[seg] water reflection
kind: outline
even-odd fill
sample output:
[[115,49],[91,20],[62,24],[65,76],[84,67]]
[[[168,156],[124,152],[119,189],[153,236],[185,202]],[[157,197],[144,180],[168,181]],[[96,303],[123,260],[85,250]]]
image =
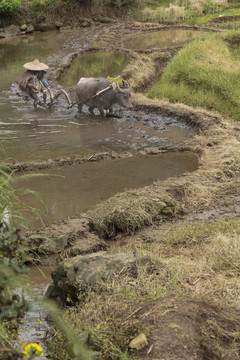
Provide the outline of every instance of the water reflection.
[[164,30],[144,33],[144,34],[133,36],[135,37],[129,35],[124,41],[124,47],[133,50],[140,50],[164,47],[179,46],[187,42],[192,40],[196,37],[204,33],[199,31],[172,29],[174,30]]
[[[96,163],[87,163],[79,165],[50,170],[40,172],[52,175],[60,175],[61,177],[52,176],[40,177],[34,177],[19,181],[17,186],[39,191],[42,195],[46,203],[48,210],[48,214],[45,221],[50,224],[86,210],[90,207],[114,195],[127,189],[140,187],[148,185],[158,179],[163,180],[169,177],[178,176],[187,171],[195,171],[198,165],[198,157],[190,153],[181,153],[177,154],[168,154],[151,156],[143,155],[135,156],[130,158]],[[32,206],[38,207],[39,204],[33,198],[29,199],[25,199]],[[41,223],[35,222],[33,225],[37,229]]]
[[125,66],[129,63],[130,59],[126,53],[122,52],[114,51],[116,52],[103,52],[84,55],[76,59],[72,64],[66,75],[62,79],[60,83],[63,86],[69,87],[74,85],[78,82],[81,77],[97,77],[118,76]]
[[20,344],[37,343],[42,347],[43,351],[43,356],[41,356],[41,360],[47,360],[47,349],[46,338],[49,331],[49,326],[47,320],[46,321],[47,315],[46,310],[43,305],[43,296],[45,295],[47,288],[51,282],[51,271],[55,268],[48,266],[44,267],[34,266],[29,267],[29,272],[26,277],[26,281],[28,285],[29,290],[27,294],[25,292],[25,299],[31,303],[31,307],[26,313],[22,319],[21,326],[21,332],[18,333],[17,341],[17,345]]

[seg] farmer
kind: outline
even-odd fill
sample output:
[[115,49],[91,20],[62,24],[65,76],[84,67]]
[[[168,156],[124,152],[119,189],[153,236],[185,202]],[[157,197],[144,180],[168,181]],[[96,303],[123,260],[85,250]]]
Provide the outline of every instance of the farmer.
[[23,66],[27,71],[20,75],[15,81],[23,91],[27,92],[34,101],[34,107],[36,108],[39,103],[39,99],[38,95],[40,92],[43,93],[43,99],[44,105],[46,102],[47,92],[49,92],[51,98],[51,94],[48,82],[44,78],[44,76],[49,67],[45,64],[38,61],[40,60],[36,59],[34,61],[24,64]]

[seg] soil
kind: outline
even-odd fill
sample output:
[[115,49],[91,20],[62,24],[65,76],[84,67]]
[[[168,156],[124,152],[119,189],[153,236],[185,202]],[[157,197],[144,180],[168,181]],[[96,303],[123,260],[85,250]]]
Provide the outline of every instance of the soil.
[[[157,300],[152,303],[142,307],[140,311],[135,316],[134,323],[140,321],[146,327],[150,329],[148,337],[148,345],[143,349],[134,352],[138,359],[185,360],[210,360],[223,358],[222,355],[227,352],[231,339],[216,333],[217,328],[221,330],[226,329],[233,331],[239,332],[240,328],[240,321],[236,320],[239,316],[239,311],[234,310],[227,312],[217,306],[204,301],[200,301],[189,298],[177,298],[168,297],[164,299]],[[230,360],[238,359],[237,355]]]
[[216,18],[211,19],[209,22],[210,23],[220,23],[231,22],[238,21],[240,20],[240,16],[239,15],[231,16],[226,16],[222,15],[224,16],[219,16]]

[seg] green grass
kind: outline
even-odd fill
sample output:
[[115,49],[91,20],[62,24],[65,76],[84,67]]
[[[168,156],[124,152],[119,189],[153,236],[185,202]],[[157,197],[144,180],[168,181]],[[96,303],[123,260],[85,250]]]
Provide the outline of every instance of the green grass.
[[184,48],[173,58],[164,71],[161,77],[156,83],[147,95],[151,98],[166,98],[173,102],[181,102],[192,106],[205,108],[209,110],[215,110],[226,116],[240,120],[240,62],[238,58],[234,57],[229,45],[231,40],[240,36],[240,31],[232,31],[223,36],[219,34],[209,34],[203,37],[198,38]]
[[144,6],[150,7],[150,8],[154,9],[160,6],[164,7],[168,7],[172,2],[169,0],[145,0],[144,2]]
[[[190,16],[188,23],[191,25],[201,25],[205,24],[210,20],[219,16],[219,15],[230,16],[235,16],[240,15],[240,8],[230,8],[232,9],[225,9],[213,14],[200,15],[194,16]],[[238,5],[239,7],[240,7],[240,5]]]

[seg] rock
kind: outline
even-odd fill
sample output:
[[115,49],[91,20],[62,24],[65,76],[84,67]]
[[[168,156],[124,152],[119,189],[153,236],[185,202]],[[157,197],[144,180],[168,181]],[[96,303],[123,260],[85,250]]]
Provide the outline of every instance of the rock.
[[72,303],[78,301],[79,296],[83,296],[87,289],[97,289],[99,282],[104,281],[113,276],[127,274],[132,277],[137,277],[137,267],[134,255],[121,253],[115,254],[110,254],[102,251],[100,252],[82,256],[77,256],[71,259],[64,260],[52,273],[53,284],[50,285],[45,296],[55,299],[64,304],[71,302]]
[[20,30],[22,31],[26,31],[27,29],[27,24],[24,24],[20,26]]
[[147,339],[144,333],[142,333],[140,334],[131,341],[129,345],[130,348],[139,350],[143,348],[148,344]]
[[47,228],[38,230],[36,234],[29,234],[26,241],[32,252],[39,255],[45,264],[55,264],[62,260],[63,257],[74,257],[72,256],[87,254],[105,249],[108,247],[104,241],[100,240],[98,236],[90,232],[87,218],[78,218],[76,219],[69,219],[58,224],[54,224]]
[[19,27],[18,27],[14,25],[9,25],[11,26],[6,27],[4,31],[7,36],[13,36],[17,35],[19,31]]
[[85,236],[74,241],[73,245],[69,247],[67,251],[68,255],[68,257],[73,257],[78,255],[90,253],[98,251],[104,249],[105,251],[106,247],[106,243],[100,240],[99,237],[94,234],[89,233],[85,235]]
[[86,23],[90,24],[88,26],[95,24],[94,23],[94,21],[90,18],[82,18],[77,21],[81,24]]
[[45,240],[38,248],[38,253],[41,254],[41,253],[47,255],[56,254],[61,252],[64,250],[68,243],[67,238],[62,236],[62,237],[55,238],[49,239],[45,239]]
[[91,25],[90,23],[85,21],[86,22],[81,23],[81,27],[87,27]]
[[59,28],[61,30],[70,30],[73,28],[70,26],[64,26]]
[[57,29],[55,28],[57,27],[53,24],[41,23],[36,25],[36,29],[43,32],[45,31],[49,31]]
[[118,21],[107,17],[97,17],[93,19],[96,21],[102,23],[112,23]]
[[35,29],[35,27],[31,24],[27,26],[26,33],[32,33]]
[[60,21],[56,21],[55,23],[55,27],[59,29],[59,28],[64,27],[64,23]]

